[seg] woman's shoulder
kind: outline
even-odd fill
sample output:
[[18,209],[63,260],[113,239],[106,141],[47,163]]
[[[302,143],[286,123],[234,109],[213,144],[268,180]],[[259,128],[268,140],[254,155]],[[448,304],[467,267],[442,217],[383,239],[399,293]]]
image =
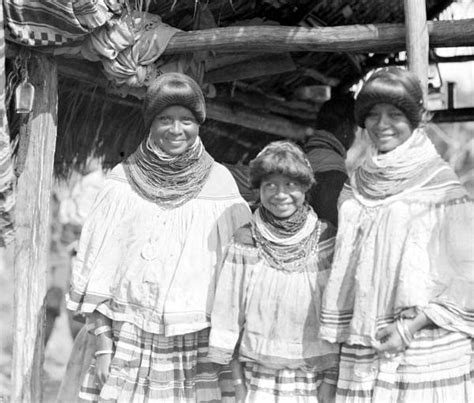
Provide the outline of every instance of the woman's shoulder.
[[202,190],[200,196],[208,197],[209,196],[221,197],[225,196],[232,197],[240,196],[238,188],[232,175],[228,169],[224,166],[218,162],[214,162],[208,177],[207,181]]

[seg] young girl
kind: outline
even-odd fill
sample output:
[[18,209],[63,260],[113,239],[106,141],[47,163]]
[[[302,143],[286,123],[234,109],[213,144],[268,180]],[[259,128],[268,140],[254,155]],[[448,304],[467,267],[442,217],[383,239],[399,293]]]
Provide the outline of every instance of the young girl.
[[234,384],[238,401],[267,402],[329,402],[334,394],[337,376],[338,346],[318,339],[320,302],[332,261],[335,231],[331,225],[319,219],[305,200],[305,195],[314,180],[311,166],[300,149],[290,142],[280,141],[269,144],[250,164],[250,181],[253,187],[259,189],[261,204],[254,213],[253,221],[237,231],[228,249],[220,275],[211,319],[212,325],[210,339],[209,358],[216,363],[227,364],[232,361]]

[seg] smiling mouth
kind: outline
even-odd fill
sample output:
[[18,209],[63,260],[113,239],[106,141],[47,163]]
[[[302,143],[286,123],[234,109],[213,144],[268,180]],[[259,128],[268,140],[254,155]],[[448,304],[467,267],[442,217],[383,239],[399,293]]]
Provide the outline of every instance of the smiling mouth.
[[184,139],[167,138],[166,138],[167,141],[171,143],[181,143],[185,141]]
[[287,203],[274,203],[273,206],[275,206],[277,208],[285,208],[289,207],[289,204]]

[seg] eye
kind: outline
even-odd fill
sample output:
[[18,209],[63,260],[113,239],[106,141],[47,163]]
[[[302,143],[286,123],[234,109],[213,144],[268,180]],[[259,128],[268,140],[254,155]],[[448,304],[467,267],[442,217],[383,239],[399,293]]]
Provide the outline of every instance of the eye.
[[400,111],[394,111],[390,113],[390,116],[393,118],[399,118],[404,117],[404,114]]
[[192,118],[185,118],[181,120],[182,123],[186,125],[190,125],[196,123],[196,121]]
[[276,187],[275,183],[271,182],[263,182],[263,184],[262,184],[264,188],[270,190],[270,189],[274,189]]
[[377,113],[375,112],[371,112],[373,111],[369,112],[366,116],[366,118],[375,118],[377,117]]
[[170,124],[172,123],[172,119],[168,116],[158,116],[158,119],[159,123],[164,124]]
[[300,186],[298,182],[294,181],[289,181],[287,185],[290,190],[294,190],[299,188],[299,186]]

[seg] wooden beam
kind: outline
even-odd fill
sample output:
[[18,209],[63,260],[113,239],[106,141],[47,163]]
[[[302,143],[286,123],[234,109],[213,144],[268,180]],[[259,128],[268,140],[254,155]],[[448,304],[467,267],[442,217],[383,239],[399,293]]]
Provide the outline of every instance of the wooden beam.
[[426,102],[428,91],[428,71],[429,49],[429,39],[426,16],[426,4],[425,0],[404,0],[404,7],[406,31],[406,35],[408,67],[410,71],[417,75],[420,81],[423,92],[423,97]]
[[279,115],[286,116],[290,119],[294,119],[311,122],[316,120],[319,105],[316,105],[305,102],[295,101],[284,101],[272,99],[262,94],[249,93],[245,91],[236,90],[231,100],[239,104],[247,107],[255,111],[264,111],[268,113],[275,113]]
[[465,122],[474,122],[474,108],[455,108],[457,109],[435,110],[429,112],[432,116],[431,121],[435,123],[442,123]]
[[[163,54],[173,54],[207,50],[226,52],[264,52],[273,53],[302,51],[325,52],[352,52],[369,53],[402,51],[406,48],[405,28],[404,24],[370,24],[366,25],[355,25],[311,28],[280,26],[253,26],[229,27],[176,33],[171,39]],[[450,21],[429,21],[427,26],[431,47],[453,47],[474,45],[474,19],[465,19]]]
[[303,140],[314,133],[314,129],[310,127],[294,123],[287,119],[274,115],[262,113],[256,113],[251,109],[235,106],[231,106],[209,100],[207,102],[208,117],[211,119],[233,124],[243,127],[294,140]]
[[245,61],[256,57],[254,53],[240,53],[228,54],[224,53],[212,54],[212,53],[205,59],[205,70],[208,71],[218,69],[227,66]]
[[44,322],[49,250],[50,216],[50,203],[53,174],[53,166],[57,129],[57,71],[55,62],[43,55],[34,55],[29,69],[30,80],[35,88],[34,104],[27,123],[21,126],[19,158],[23,159],[21,164],[22,170],[18,179],[16,210],[16,231],[14,265],[14,305],[12,381],[11,402],[42,402],[41,378],[44,354],[43,340],[44,336]]
[[[226,123],[234,124],[250,129],[297,140],[301,140],[313,133],[314,129],[309,126],[294,123],[290,120],[270,113],[258,113],[250,108],[240,107],[222,103],[211,99],[206,99],[206,105],[208,118]],[[128,94],[142,100],[145,94],[145,88],[127,88],[123,89],[112,87],[100,71],[95,65],[68,59],[58,59],[58,70],[61,75],[89,84],[104,88],[111,94],[122,96],[127,89]]]
[[220,83],[241,80],[282,73],[296,70],[296,66],[288,52],[283,54],[271,54],[255,57],[251,59],[226,66],[206,72],[204,78],[204,82],[213,83]]

